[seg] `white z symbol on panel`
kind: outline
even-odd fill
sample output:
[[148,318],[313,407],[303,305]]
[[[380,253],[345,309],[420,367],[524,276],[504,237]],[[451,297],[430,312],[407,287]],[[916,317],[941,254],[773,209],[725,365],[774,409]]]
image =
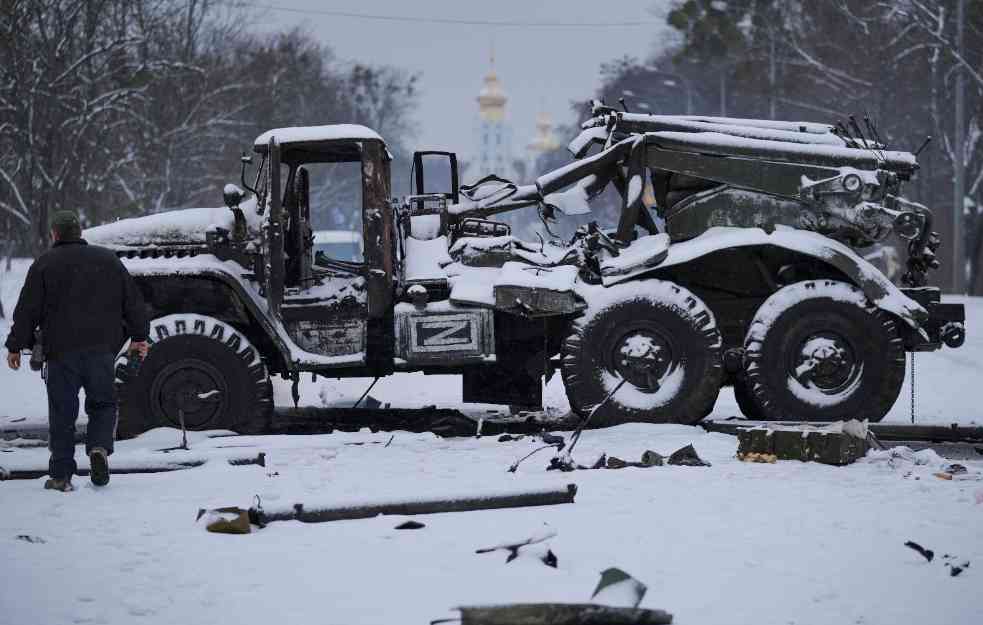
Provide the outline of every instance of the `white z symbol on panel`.
[[425,337],[422,342],[424,346],[430,347],[456,345],[464,343],[469,344],[472,340],[469,333],[463,337],[453,337],[453,335],[469,327],[469,320],[457,321],[447,321],[431,321],[423,322],[419,324],[420,329],[427,328],[427,329],[444,328],[444,329],[429,337]]

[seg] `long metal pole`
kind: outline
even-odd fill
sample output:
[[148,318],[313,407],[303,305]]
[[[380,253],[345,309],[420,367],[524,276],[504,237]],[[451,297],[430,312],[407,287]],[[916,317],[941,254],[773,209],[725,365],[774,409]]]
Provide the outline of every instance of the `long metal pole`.
[[726,93],[727,69],[726,64],[721,70],[719,82],[720,82],[720,99],[719,108],[721,117],[725,117],[727,114],[727,97]]
[[[964,80],[963,68],[957,64],[956,71],[955,93],[954,146],[955,157],[953,162],[954,172],[953,237],[952,247],[953,253],[953,291],[960,294],[965,291],[965,259],[963,249],[963,220],[965,189],[964,134],[965,125]],[[956,26],[957,30],[956,44],[957,52],[963,59],[964,42],[965,0],[959,0],[957,6]]]

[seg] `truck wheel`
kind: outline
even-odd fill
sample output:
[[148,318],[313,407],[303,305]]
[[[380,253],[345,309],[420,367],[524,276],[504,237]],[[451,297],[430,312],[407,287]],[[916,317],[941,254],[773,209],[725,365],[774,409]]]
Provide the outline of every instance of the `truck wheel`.
[[243,334],[227,324],[209,317],[190,314],[176,314],[153,320],[150,325],[151,350],[132,380],[125,353],[118,361],[116,371],[119,402],[118,438],[128,438],[158,426],[181,427],[179,410],[183,410],[185,426],[188,430],[227,429],[253,431],[264,427],[273,410],[272,387],[265,367],[257,351]]
[[734,396],[742,415],[749,419],[758,419],[762,416],[760,408],[756,403],[750,391],[746,382],[739,378],[734,380],[733,387]]
[[611,425],[624,422],[695,423],[711,412],[722,382],[721,337],[711,310],[697,297],[682,287],[660,280],[646,280],[603,289],[584,315],[573,322],[570,333],[563,342],[561,373],[572,408],[582,415],[588,413],[624,382],[594,417],[593,425]]
[[905,350],[895,320],[871,304],[859,289],[846,283],[830,280],[813,280],[785,286],[767,299],[755,315],[745,340],[745,375],[752,398],[765,419],[783,420],[831,421],[852,418],[879,421],[890,409],[898,397],[905,375]]

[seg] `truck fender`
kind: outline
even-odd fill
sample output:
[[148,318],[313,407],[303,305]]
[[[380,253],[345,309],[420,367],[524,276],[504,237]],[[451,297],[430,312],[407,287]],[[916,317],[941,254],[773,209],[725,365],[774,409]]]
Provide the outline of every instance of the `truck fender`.
[[184,278],[195,278],[216,281],[229,288],[233,295],[240,301],[250,317],[268,338],[278,352],[281,359],[288,369],[293,365],[290,349],[283,339],[285,332],[281,325],[278,329],[264,313],[265,305],[262,299],[251,296],[242,283],[239,277],[225,268],[221,262],[206,256],[197,256],[183,259],[168,258],[164,259],[149,258],[145,259],[121,259],[129,272],[135,279],[173,276],[177,274]]
[[713,227],[697,237],[686,241],[672,243],[665,258],[657,267],[640,269],[627,274],[603,277],[603,285],[608,286],[636,278],[644,274],[657,274],[660,270],[694,260],[720,250],[739,247],[774,246],[818,259],[841,271],[860,289],[874,306],[898,317],[918,331],[923,321],[928,319],[928,312],[916,302],[907,296],[875,267],[844,244],[817,233],[780,226],[770,233],[758,228]]

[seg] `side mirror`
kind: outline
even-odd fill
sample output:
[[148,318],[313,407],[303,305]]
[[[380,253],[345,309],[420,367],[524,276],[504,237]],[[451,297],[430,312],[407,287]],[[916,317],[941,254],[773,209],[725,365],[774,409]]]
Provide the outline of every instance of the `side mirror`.
[[223,198],[226,205],[231,209],[237,209],[244,196],[244,192],[236,184],[226,184],[223,190]]
[[419,151],[413,153],[413,167],[415,174],[415,195],[438,193],[445,195],[453,203],[458,203],[459,193],[459,175],[456,154],[452,152],[436,151]]

